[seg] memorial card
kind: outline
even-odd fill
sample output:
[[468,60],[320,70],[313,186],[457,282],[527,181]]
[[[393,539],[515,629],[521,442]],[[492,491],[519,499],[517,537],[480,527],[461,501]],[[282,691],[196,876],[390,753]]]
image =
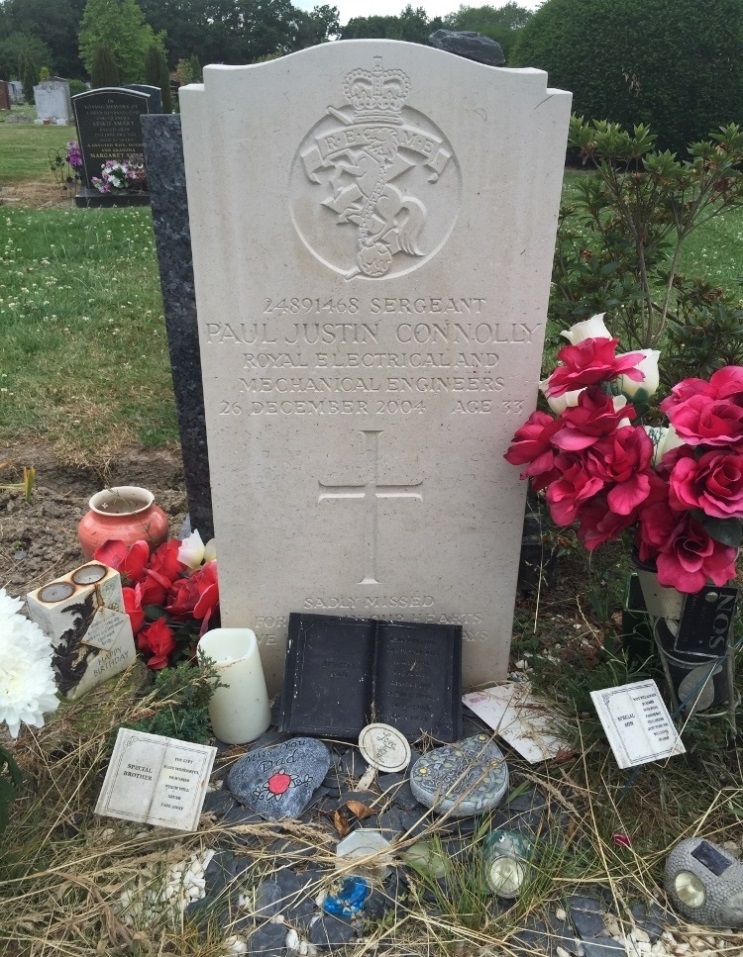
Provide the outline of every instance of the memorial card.
[[95,810],[96,814],[187,831],[196,830],[217,748],[121,728],[119,732],[104,783]]
[[685,753],[685,749],[655,682],[651,679],[613,688],[591,692],[591,696],[619,767],[623,769]]

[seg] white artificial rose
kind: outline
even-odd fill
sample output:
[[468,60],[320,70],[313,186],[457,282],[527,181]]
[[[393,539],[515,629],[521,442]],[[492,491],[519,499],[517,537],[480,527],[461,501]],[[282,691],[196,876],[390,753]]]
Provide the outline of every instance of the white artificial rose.
[[631,398],[636,394],[639,389],[643,389],[650,396],[656,392],[659,385],[659,364],[660,351],[652,349],[635,350],[645,357],[635,366],[643,375],[642,381],[634,381],[624,374],[618,378],[619,387],[623,393]]
[[571,345],[575,345],[589,338],[614,338],[604,324],[604,319],[605,313],[601,314],[597,314],[586,320],[577,323],[571,326],[569,330],[564,330],[559,334],[568,339]]
[[679,436],[673,426],[662,429],[662,434],[656,446],[653,465],[659,464],[666,453],[675,448],[682,446],[686,444]]
[[539,385],[540,390],[545,396],[551,410],[555,415],[559,415],[569,407],[576,407],[578,404],[578,398],[585,389],[581,389],[567,392],[559,396],[549,396],[547,391],[549,386],[550,377],[540,382]]
[[194,569],[198,568],[202,563],[204,559],[204,544],[198,530],[194,530],[188,537],[182,540],[177,557],[180,562],[189,568]]

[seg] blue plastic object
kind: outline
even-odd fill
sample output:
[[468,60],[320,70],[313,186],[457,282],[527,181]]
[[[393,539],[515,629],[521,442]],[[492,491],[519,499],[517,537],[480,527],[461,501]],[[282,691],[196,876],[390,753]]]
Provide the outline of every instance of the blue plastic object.
[[343,879],[340,891],[328,894],[323,903],[323,909],[332,915],[342,917],[350,917],[358,913],[363,907],[371,892],[371,887],[368,881],[358,876],[351,876]]

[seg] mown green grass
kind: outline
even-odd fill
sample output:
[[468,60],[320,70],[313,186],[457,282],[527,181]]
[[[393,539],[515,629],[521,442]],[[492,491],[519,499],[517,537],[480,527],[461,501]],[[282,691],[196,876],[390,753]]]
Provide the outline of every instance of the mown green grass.
[[6,114],[3,122],[0,122],[0,187],[31,180],[51,181],[52,174],[50,168],[52,156],[60,148],[64,154],[67,141],[77,138],[74,126],[60,126],[8,123]]
[[150,210],[138,208],[99,210],[36,210],[2,206],[0,215],[4,240],[0,255],[0,440],[6,442],[43,438],[71,461],[98,465],[128,443],[154,447],[178,439]]

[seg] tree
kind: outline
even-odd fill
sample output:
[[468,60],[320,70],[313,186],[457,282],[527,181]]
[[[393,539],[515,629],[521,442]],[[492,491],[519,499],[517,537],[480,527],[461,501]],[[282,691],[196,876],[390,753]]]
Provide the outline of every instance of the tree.
[[38,82],[39,66],[30,49],[26,48],[21,53],[19,64],[24,97],[27,103],[34,103],[34,94],[33,87]]
[[0,76],[11,79],[22,79],[24,62],[37,65],[37,73],[39,64],[49,64],[53,62],[53,56],[48,46],[32,34],[22,33],[14,33],[0,41]]
[[56,74],[67,77],[83,77],[84,69],[78,55],[78,36],[82,15],[86,0],[55,0],[51,3],[47,0],[5,0],[0,6],[2,17],[0,21],[0,37],[21,33],[35,37],[52,53],[42,61]]
[[164,113],[170,113],[172,109],[170,89],[170,75],[164,53],[159,45],[154,44],[147,48],[145,59],[145,83],[161,88],[162,108]]
[[341,39],[372,39],[379,38],[394,39],[426,44],[431,33],[442,27],[444,21],[439,17],[429,20],[424,7],[413,8],[409,3],[398,16],[380,16],[358,17],[351,19],[347,25],[341,29]]
[[111,48],[104,44],[100,44],[94,51],[90,72],[92,88],[111,87],[120,86],[120,72]]
[[518,5],[515,0],[511,0],[499,9],[489,5],[477,7],[462,5],[459,10],[444,17],[444,28],[456,31],[473,31],[487,36],[498,42],[507,58],[518,35],[518,31],[532,18],[532,12]]
[[145,20],[143,12],[134,0],[88,0],[83,14],[79,39],[81,58],[87,70],[91,73],[94,53],[99,45],[109,45],[120,72],[122,83],[140,82],[144,74],[144,62],[147,49],[154,44],[163,49],[163,37],[155,35],[153,29]]
[[661,149],[671,148],[683,156],[686,144],[703,138],[709,130],[731,122],[743,122],[743,0],[719,0],[704,4],[694,0],[555,0],[548,0],[519,31],[510,61],[511,65],[536,67],[548,70],[550,85],[574,92],[573,110],[589,119],[608,119],[629,128],[640,123],[652,126]]

